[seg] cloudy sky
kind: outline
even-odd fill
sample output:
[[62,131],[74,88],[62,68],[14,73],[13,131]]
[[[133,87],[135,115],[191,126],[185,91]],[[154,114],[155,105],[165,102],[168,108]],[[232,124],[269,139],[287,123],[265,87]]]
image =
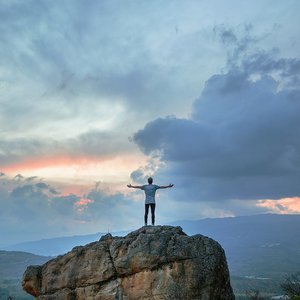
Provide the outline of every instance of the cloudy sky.
[[239,1],[128,0],[124,1],[108,0],[91,1],[81,0],[39,1],[0,0],[0,246],[30,240],[69,235],[132,229],[143,225],[143,193],[126,188],[127,183],[142,184],[150,174],[156,183],[162,185],[174,183],[174,189],[163,190],[158,194],[157,223],[164,224],[181,219],[194,219],[266,213],[300,213],[300,34],[299,18],[300,2],[296,0],[277,1],[271,0]]

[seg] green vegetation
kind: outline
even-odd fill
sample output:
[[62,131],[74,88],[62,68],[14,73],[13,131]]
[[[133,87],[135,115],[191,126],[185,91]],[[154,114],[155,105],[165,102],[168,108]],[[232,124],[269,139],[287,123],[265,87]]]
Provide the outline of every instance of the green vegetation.
[[12,297],[12,299],[21,300],[33,300],[34,298],[26,293],[22,290],[21,281],[21,279],[2,279],[4,280],[0,280],[0,300],[6,300],[10,297]]
[[287,277],[281,285],[281,287],[285,294],[288,295],[291,300],[300,300],[300,272],[293,274],[292,275]]
[[32,265],[39,265],[44,263],[49,260],[49,257],[38,256],[30,253],[25,252],[13,251],[0,251],[0,300],[6,300],[10,298],[18,300],[30,300],[35,299],[26,293],[22,290],[21,281],[22,276],[27,266]]
[[0,279],[17,279],[21,278],[27,266],[32,265],[39,265],[44,263],[50,259],[50,257],[40,256],[25,252],[15,251],[0,251]]
[[273,296],[278,295],[282,295],[283,293],[282,289],[280,288],[281,280],[277,279],[266,279],[248,278],[235,276],[231,276],[231,284],[235,294],[237,300],[252,299],[249,295],[251,291],[252,292],[259,291],[259,296],[269,300]]
[[285,244],[281,243],[277,245],[262,245],[262,243],[254,246],[249,246],[248,248],[242,247],[235,249],[235,253],[229,252],[227,256],[229,268],[232,276],[240,276],[238,277],[253,276],[263,278],[269,278],[282,281],[287,275],[299,272],[300,260],[300,244],[286,242]]

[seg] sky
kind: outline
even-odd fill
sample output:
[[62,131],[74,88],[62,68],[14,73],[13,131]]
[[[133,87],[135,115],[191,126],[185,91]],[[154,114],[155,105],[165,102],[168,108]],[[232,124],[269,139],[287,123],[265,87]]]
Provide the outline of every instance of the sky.
[[0,232],[1,236],[0,247],[20,242],[54,237],[134,229],[143,225],[144,198],[143,191],[126,188],[127,184],[145,185],[148,176],[154,176],[154,184],[163,185],[174,183],[174,188],[158,191],[156,218],[158,224],[167,224],[173,221],[267,213],[300,214],[300,33],[299,18],[300,2],[296,0],[213,1],[145,0],[82,0],[38,1],[0,0]]

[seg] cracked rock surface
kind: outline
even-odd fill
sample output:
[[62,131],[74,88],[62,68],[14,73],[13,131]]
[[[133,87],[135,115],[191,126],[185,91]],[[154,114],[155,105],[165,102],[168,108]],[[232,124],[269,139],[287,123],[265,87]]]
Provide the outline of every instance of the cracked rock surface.
[[29,266],[23,276],[23,289],[30,294],[41,300],[71,300],[79,299],[90,300],[94,299],[113,300],[129,300],[140,299],[149,300],[172,299],[176,300],[185,299],[189,300],[198,299],[235,299],[230,285],[229,274],[225,255],[223,249],[216,241],[201,235],[187,236],[180,227],[164,226],[147,226],[130,233],[124,237],[113,237],[109,234],[102,236],[100,240],[84,246],[76,247],[66,254],[51,260],[42,266]]

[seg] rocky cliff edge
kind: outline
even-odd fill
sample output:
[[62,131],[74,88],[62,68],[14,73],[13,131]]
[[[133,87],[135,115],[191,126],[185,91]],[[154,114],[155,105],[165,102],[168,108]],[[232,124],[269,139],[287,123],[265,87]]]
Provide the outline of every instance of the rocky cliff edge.
[[176,300],[185,299],[189,300],[196,299],[234,299],[225,255],[223,249],[216,241],[201,235],[187,236],[180,227],[164,226],[146,226],[123,237],[114,237],[109,234],[101,237],[99,241],[84,246],[76,247],[66,254],[53,259],[41,266],[29,266],[23,276],[23,289],[30,294],[41,300],[71,300],[75,299],[94,300],[129,300],[140,299],[149,300],[172,299]]

